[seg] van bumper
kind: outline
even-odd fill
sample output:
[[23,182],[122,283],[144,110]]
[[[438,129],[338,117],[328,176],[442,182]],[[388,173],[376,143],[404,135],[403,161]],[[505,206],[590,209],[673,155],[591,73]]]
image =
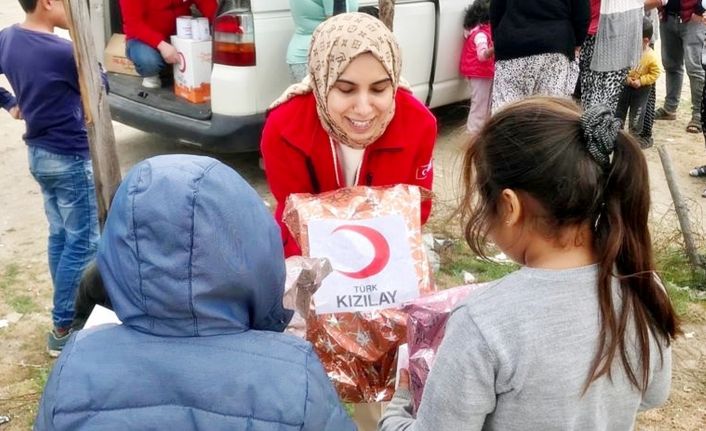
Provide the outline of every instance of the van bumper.
[[258,151],[265,114],[258,114],[247,116],[231,116],[212,114],[211,120],[200,120],[162,110],[143,104],[139,103],[115,94],[109,94],[108,98],[111,110],[112,119],[119,122],[144,131],[175,139],[185,144],[195,146],[209,152],[220,153],[233,153]]

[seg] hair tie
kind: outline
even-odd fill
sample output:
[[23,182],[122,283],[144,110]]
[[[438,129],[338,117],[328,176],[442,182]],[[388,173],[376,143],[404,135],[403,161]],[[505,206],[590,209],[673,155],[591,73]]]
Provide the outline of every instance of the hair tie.
[[598,164],[605,169],[609,167],[621,127],[621,121],[617,119],[609,107],[605,105],[599,104],[585,111],[581,116],[580,121],[584,136],[586,148],[589,153]]

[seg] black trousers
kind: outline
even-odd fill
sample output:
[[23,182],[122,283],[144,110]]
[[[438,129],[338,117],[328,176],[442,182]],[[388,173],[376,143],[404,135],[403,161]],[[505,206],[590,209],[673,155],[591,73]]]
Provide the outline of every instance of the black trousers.
[[[634,135],[642,137],[648,108],[648,102],[654,85],[636,88],[625,86],[619,100],[616,115],[623,123],[623,126],[627,124],[630,132]],[[626,124],[626,117],[629,119]]]

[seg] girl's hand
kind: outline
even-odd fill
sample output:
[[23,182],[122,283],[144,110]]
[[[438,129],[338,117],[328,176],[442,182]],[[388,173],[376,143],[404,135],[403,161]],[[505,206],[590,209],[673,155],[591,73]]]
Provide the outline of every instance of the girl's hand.
[[400,370],[400,376],[398,384],[398,389],[410,390],[409,389],[409,380],[410,378],[408,369],[404,369]]

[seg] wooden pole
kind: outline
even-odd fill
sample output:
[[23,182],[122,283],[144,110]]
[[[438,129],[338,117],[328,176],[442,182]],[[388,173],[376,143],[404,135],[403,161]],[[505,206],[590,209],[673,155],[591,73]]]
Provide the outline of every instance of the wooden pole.
[[84,0],[62,0],[68,19],[70,33],[73,43],[75,60],[77,64],[80,88],[93,167],[98,210],[98,217],[101,227],[104,225],[110,203],[115,192],[121,180],[121,176],[115,143],[115,138],[106,91],[102,84],[102,77],[96,52],[96,47],[90,30],[91,26],[88,8],[88,2]]
[[394,8],[395,0],[379,0],[379,17],[382,22],[391,30],[393,29],[394,13]]
[[104,49],[106,45],[105,32],[104,30],[107,24],[105,7],[108,5],[104,0],[89,0],[89,4],[90,12],[92,37],[94,42],[95,52],[98,58],[103,58]]
[[665,174],[665,176],[672,198],[685,243],[686,252],[693,271],[703,269],[703,265],[700,257],[698,254],[688,214],[688,208],[680,192],[670,155],[664,144],[658,144],[657,148]]

